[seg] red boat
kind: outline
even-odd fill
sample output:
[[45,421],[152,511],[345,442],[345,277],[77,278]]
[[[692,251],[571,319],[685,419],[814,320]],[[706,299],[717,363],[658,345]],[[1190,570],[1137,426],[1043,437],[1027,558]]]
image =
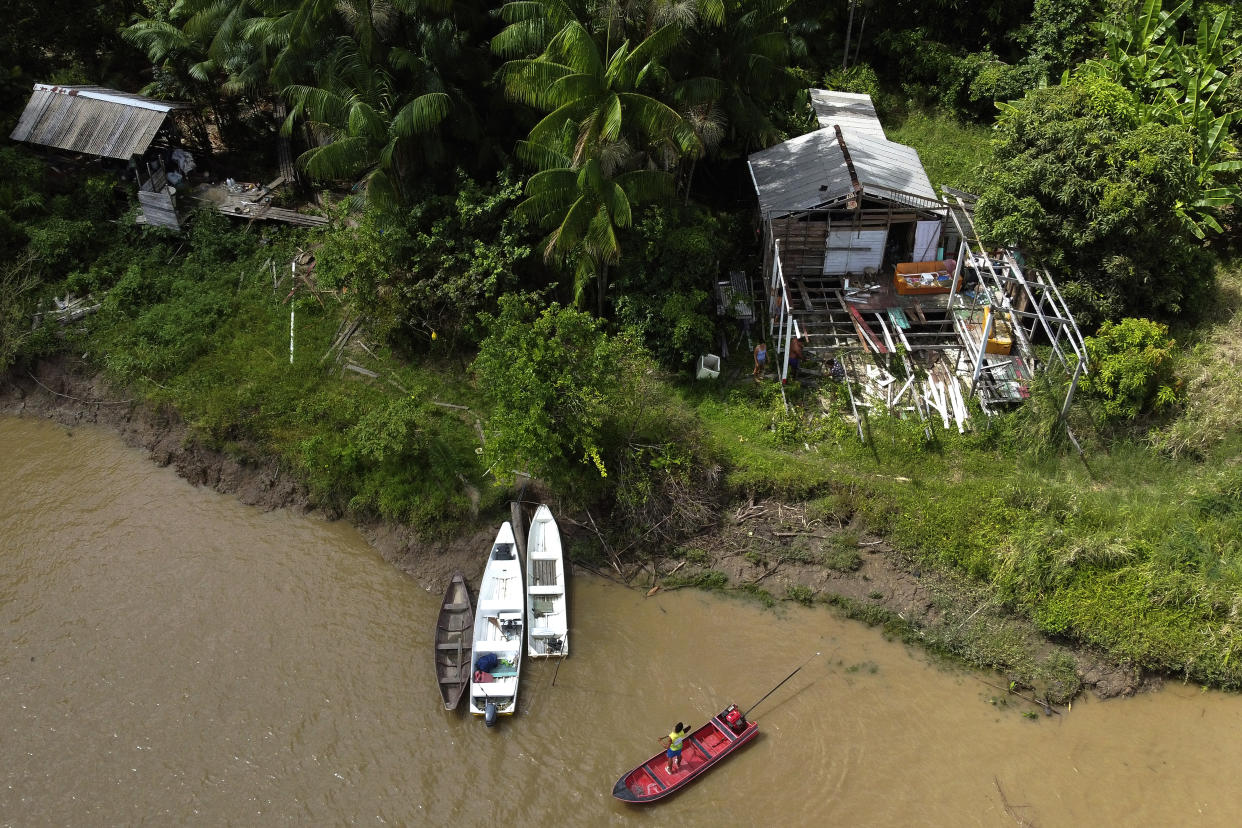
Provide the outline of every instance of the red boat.
[[757,722],[745,720],[734,704],[726,709],[689,735],[683,742],[681,765],[671,775],[667,771],[667,760],[664,751],[660,752],[621,777],[614,786],[613,796],[621,801],[638,804],[659,800],[686,786],[705,773],[728,755],[752,739],[757,733]]

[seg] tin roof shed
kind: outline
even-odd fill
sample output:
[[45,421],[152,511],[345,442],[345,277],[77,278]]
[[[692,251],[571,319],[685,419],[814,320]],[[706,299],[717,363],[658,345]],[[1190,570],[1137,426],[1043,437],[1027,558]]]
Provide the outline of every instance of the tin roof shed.
[[96,86],[67,86],[35,84],[32,96],[10,138],[53,148],[125,160],[145,152],[171,110],[185,108],[185,104],[164,101]]

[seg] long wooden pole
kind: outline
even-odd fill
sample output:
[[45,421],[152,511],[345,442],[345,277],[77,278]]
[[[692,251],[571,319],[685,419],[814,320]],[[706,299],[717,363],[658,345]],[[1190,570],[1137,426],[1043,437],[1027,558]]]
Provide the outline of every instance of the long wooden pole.
[[750,712],[765,700],[790,679],[795,675],[813,659],[821,654],[818,651],[805,661],[760,699],[749,707],[741,716],[744,720]]

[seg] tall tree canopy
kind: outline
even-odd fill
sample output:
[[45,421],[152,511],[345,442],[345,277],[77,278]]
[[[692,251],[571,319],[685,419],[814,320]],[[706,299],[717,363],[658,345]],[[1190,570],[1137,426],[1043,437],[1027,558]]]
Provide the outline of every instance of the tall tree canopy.
[[[574,263],[576,296],[579,302],[592,275],[598,276],[597,306],[602,315],[608,267],[621,259],[616,229],[631,224],[631,202],[671,195],[674,181],[668,169],[651,169],[647,161],[669,146],[676,155],[696,155],[702,151],[697,135],[675,110],[643,87],[663,72],[659,60],[679,42],[680,30],[673,24],[662,26],[632,46],[628,40],[613,43],[604,24],[603,44],[577,19],[569,19],[536,57],[507,61],[501,72],[509,96],[547,114],[533,126],[527,139],[519,144],[518,155],[538,169],[527,184],[528,199],[519,206],[519,214],[553,231],[545,244],[546,259]],[[514,42],[539,42],[543,30],[529,31],[523,20],[510,24],[511,39],[502,38],[495,48],[512,49]]]
[[1210,263],[1189,238],[1177,213],[1198,196],[1198,186],[1190,152],[1190,137],[1180,130],[1141,120],[1137,101],[1128,90],[1098,77],[1029,92],[1023,100],[1006,108],[999,119],[993,157],[975,217],[981,233],[992,243],[1019,243],[1055,271],[1080,318],[1089,323],[1154,312],[1167,315],[1197,309],[1210,278]]

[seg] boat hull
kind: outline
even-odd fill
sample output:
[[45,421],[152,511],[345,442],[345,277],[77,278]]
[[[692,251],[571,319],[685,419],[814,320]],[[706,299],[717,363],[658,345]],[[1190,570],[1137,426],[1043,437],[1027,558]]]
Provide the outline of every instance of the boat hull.
[[643,804],[661,800],[683,789],[754,738],[758,732],[757,723],[752,721],[746,723],[744,728],[736,732],[725,723],[721,713],[694,731],[683,743],[681,767],[670,775],[666,770],[667,760],[664,752],[658,753],[621,777],[614,786],[613,796],[619,800],[633,804]]
[[525,592],[515,539],[510,524],[506,521],[502,526],[490,553],[477,596],[473,633],[473,667],[477,667],[482,656],[489,653],[496,656],[497,663],[481,681],[476,670],[472,670],[468,698],[468,708],[473,715],[485,718],[489,704],[494,706],[496,714],[504,716],[511,715],[516,711],[520,669],[524,646]]
[[527,656],[533,658],[562,657],[569,655],[569,640],[566,577],[560,533],[551,511],[546,505],[540,505],[530,525],[526,550],[527,630]]
[[445,709],[450,711],[456,709],[469,684],[472,670],[472,646],[474,622],[474,609],[469,588],[462,573],[458,570],[451,577],[438,614],[434,640],[433,662],[436,673],[437,682]]

